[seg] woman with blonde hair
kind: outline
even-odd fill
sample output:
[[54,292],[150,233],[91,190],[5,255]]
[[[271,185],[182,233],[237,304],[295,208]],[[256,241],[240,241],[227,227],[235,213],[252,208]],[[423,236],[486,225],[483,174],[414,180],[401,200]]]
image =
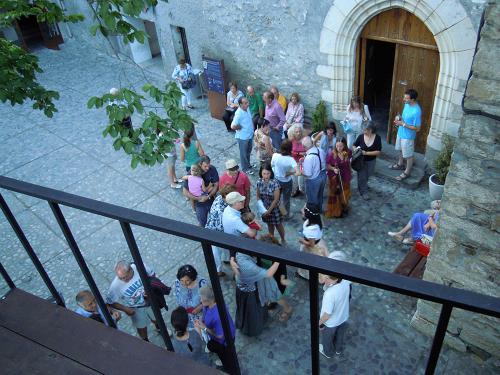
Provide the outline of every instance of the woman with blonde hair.
[[283,128],[286,132],[291,126],[296,125],[302,127],[304,119],[304,108],[300,100],[299,93],[293,92],[290,97],[289,102],[286,113],[286,121]]
[[[288,137],[292,144],[292,156],[299,166],[303,161],[303,159],[306,153],[304,146],[302,144],[302,140],[305,136],[304,130],[301,126],[293,125],[288,132]],[[305,186],[304,179],[302,175],[296,175],[292,176],[294,188],[294,192],[291,197],[297,197],[305,194]]]
[[[363,122],[372,121],[371,116],[369,111],[368,106],[363,103],[360,96],[353,96],[347,108],[347,112],[346,116],[344,120],[344,124],[348,122],[350,130],[346,131],[347,141],[347,145],[350,150],[354,142],[358,136],[362,134],[363,128]],[[344,125],[344,130],[346,129]]]

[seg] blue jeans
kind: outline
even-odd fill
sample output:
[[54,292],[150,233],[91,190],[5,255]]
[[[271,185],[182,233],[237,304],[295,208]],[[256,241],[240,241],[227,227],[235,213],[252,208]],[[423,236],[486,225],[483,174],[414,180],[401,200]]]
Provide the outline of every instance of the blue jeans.
[[277,150],[279,150],[282,142],[282,135],[283,131],[282,129],[276,130],[275,129],[271,129],[269,135],[271,139],[273,148],[274,148]]
[[198,220],[200,226],[204,228],[207,222],[207,218],[212,204],[213,203],[213,199],[208,199],[207,201],[203,202],[199,202],[195,201],[195,206],[196,216]]
[[240,157],[240,164],[241,170],[245,172],[250,169],[250,156],[252,148],[253,143],[253,139],[252,138],[247,140],[237,139],[239,147]]
[[287,211],[287,215],[290,216],[290,200],[292,192],[293,182],[292,180],[291,180],[287,182],[283,182],[278,180],[281,190],[281,202],[285,207]]
[[360,195],[363,195],[368,193],[368,180],[370,176],[374,174],[376,159],[368,161],[364,160],[363,168],[359,171],[357,173],[358,188]]
[[307,203],[317,204],[321,212],[323,212],[323,196],[327,178],[326,171],[322,170],[316,178],[312,179],[305,179],[306,195],[306,199]]

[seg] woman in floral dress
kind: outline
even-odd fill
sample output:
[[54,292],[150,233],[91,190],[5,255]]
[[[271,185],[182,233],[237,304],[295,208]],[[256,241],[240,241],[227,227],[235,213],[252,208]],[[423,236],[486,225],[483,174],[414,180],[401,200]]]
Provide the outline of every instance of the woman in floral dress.
[[283,220],[279,209],[280,197],[280,185],[278,181],[274,179],[274,174],[270,163],[266,162],[261,165],[259,173],[260,178],[257,182],[256,188],[257,200],[262,200],[263,204],[267,211],[262,214],[262,219],[268,226],[269,234],[274,236],[275,227],[280,235],[282,245],[286,245],[285,236],[285,230],[281,220]]
[[179,268],[177,274],[177,278],[174,283],[174,289],[177,305],[185,308],[188,313],[189,321],[188,329],[194,329],[194,321],[202,317],[202,306],[199,293],[199,289],[206,285],[207,281],[203,278],[198,278],[198,274],[195,268],[191,265],[187,264]]

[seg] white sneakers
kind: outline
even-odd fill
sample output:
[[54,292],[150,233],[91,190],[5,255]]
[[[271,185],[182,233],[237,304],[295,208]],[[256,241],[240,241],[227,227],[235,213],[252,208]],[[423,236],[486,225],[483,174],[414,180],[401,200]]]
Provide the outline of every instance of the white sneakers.
[[332,358],[330,356],[326,355],[326,353],[324,351],[323,345],[321,344],[319,344],[319,349],[320,355],[321,353],[324,357],[328,358]]

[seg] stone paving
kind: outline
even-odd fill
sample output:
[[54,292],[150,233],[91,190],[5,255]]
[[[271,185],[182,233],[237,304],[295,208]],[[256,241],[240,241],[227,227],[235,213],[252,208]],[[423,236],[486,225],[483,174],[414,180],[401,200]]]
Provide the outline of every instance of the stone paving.
[[[26,105],[13,108],[7,105],[0,106],[0,174],[18,179],[138,210],[195,224],[195,218],[180,192],[169,187],[164,166],[130,168],[130,162],[124,152],[114,152],[111,140],[102,137],[101,132],[106,121],[104,111],[88,110],[85,103],[90,96],[101,94],[116,85],[139,87],[145,82],[145,75],[155,83],[164,82],[159,64],[149,64],[144,75],[137,67],[75,44],[70,41],[62,46],[62,51],[40,50],[37,54],[45,73],[39,78],[47,87],[60,91],[61,97],[57,104],[59,111],[51,120]],[[321,358],[322,373],[352,374],[419,374],[423,372],[431,340],[412,329],[409,325],[417,300],[354,284],[346,349],[342,355],[331,359]],[[410,190],[374,177],[371,181],[371,201],[361,201],[353,185],[352,211],[347,218],[325,221],[325,236],[330,250],[343,249],[351,262],[391,272],[408,250],[387,237],[386,232],[404,225],[411,213],[428,208],[429,199],[426,187]],[[237,334],[237,348],[243,374],[305,374],[310,372],[309,315],[307,283],[297,279],[297,286],[291,298],[296,311],[286,324],[273,321],[265,332],[256,339]],[[75,308],[74,295],[87,286],[47,204],[37,199],[1,190],[4,196],[57,287],[65,296],[69,308]],[[131,259],[118,222],[64,207],[63,211],[101,291],[105,292],[113,276],[113,264],[120,258]],[[203,276],[207,274],[200,246],[196,243],[133,226],[144,260],[152,265],[163,280],[173,281],[178,267],[186,263],[194,264]],[[0,222],[0,260],[19,287],[42,297],[50,295],[3,216]],[[236,142],[225,130],[223,123],[210,117],[206,99],[193,101],[196,108],[191,113],[198,121],[197,130],[203,146],[221,173],[225,159],[238,156]],[[444,348],[437,370],[439,374],[477,374],[494,373],[494,369],[486,368],[469,356]],[[287,238],[292,250],[296,250],[301,222],[297,214],[294,219],[286,223]],[[234,314],[234,282],[228,277],[221,281],[227,303]],[[126,316],[120,323],[120,329],[134,333]],[[298,212],[303,199],[293,199],[292,210]],[[152,332],[152,341],[160,346],[161,338]],[[177,171],[180,177],[184,167],[178,162]],[[2,279],[0,286],[2,295],[7,289]],[[169,305],[174,307],[174,301],[170,298]],[[170,314],[164,313],[167,323]]]

